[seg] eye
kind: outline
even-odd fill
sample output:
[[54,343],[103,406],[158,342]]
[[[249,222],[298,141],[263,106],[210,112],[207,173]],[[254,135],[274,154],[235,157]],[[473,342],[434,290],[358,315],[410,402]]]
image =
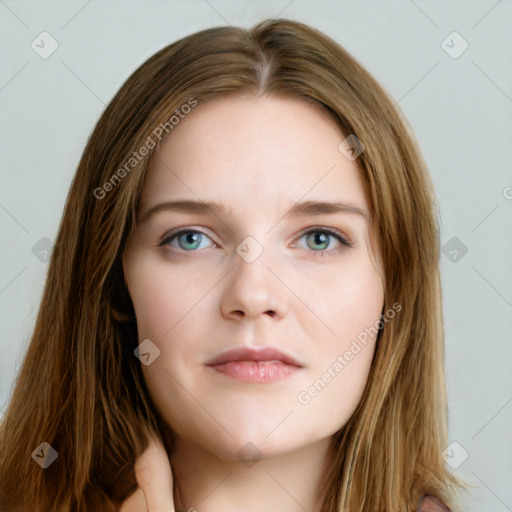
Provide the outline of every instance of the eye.
[[[313,228],[304,233],[299,239],[306,237],[306,243],[308,248],[313,249],[315,255],[323,256],[326,253],[335,254],[339,253],[339,249],[332,249],[333,238],[346,247],[352,247],[353,243],[349,242],[342,234],[337,231],[327,228]],[[296,246],[295,242],[291,245],[294,247]],[[331,249],[327,248],[331,247]]]
[[[198,249],[202,249],[206,247],[203,243],[205,239],[211,239],[204,233],[200,231],[187,229],[182,229],[166,237],[158,246],[168,245],[172,247],[186,251],[192,251]],[[211,247],[215,247],[215,242]],[[178,247],[175,247],[177,243]]]

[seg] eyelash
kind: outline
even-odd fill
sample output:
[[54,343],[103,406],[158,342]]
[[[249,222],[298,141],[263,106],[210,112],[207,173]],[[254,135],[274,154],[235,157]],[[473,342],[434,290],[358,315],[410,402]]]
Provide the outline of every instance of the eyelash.
[[[307,231],[303,232],[297,240],[299,240],[303,237],[312,233],[321,233],[329,235],[336,239],[344,246],[348,248],[353,247],[353,243],[349,241],[342,235],[339,232],[329,228],[312,227]],[[210,238],[206,233],[200,230],[187,228],[185,229],[181,229],[165,237],[158,245],[158,247],[168,245],[174,239],[185,233],[198,233],[206,236]],[[331,249],[329,250],[310,250],[317,256],[332,255],[336,255],[339,253],[339,249]],[[187,250],[181,250],[181,252],[190,253],[194,253],[200,249]]]

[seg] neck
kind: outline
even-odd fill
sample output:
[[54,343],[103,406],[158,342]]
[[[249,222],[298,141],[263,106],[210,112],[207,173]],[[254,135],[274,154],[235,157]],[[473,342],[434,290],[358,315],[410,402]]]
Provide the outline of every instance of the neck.
[[258,460],[230,461],[222,460],[203,448],[182,439],[176,441],[175,448],[170,458],[173,471],[174,483],[179,489],[183,511],[212,512],[269,512],[278,510],[285,512],[319,512],[321,503],[320,492],[323,480],[330,439],[326,438],[291,452],[268,458],[262,458]]

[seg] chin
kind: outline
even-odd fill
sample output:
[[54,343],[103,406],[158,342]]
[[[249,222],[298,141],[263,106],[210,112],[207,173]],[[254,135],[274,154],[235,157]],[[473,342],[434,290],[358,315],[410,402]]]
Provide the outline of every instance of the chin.
[[296,437],[293,441],[277,436],[274,440],[269,440],[265,435],[255,436],[240,435],[230,439],[226,444],[216,444],[209,448],[212,453],[221,460],[240,462],[245,463],[249,468],[257,461],[281,456],[299,449],[304,445]]
[[[242,422],[235,428],[229,428],[229,434],[222,429],[201,433],[201,440],[198,444],[221,460],[245,462],[247,466],[251,467],[251,461],[271,458],[288,454],[316,442],[325,437],[316,432],[304,432],[295,428],[292,435],[289,429],[280,430],[275,428],[277,423],[273,421],[271,427],[265,422],[261,422],[256,419],[252,422]],[[199,436],[195,438],[197,443]]]

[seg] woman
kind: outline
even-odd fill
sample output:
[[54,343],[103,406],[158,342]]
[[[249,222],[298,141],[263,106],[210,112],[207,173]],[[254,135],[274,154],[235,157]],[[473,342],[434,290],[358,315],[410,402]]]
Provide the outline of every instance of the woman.
[[12,511],[160,510],[164,506],[196,511],[234,510],[403,511],[455,508],[459,481],[447,471],[440,453],[447,445],[441,297],[438,265],[439,245],[431,180],[412,138],[381,86],[342,48],[326,36],[302,24],[285,20],[270,20],[251,29],[221,28],[195,33],[158,52],[133,73],[108,106],[90,138],[72,184],[55,247],[35,331],[1,430],[0,509]]

